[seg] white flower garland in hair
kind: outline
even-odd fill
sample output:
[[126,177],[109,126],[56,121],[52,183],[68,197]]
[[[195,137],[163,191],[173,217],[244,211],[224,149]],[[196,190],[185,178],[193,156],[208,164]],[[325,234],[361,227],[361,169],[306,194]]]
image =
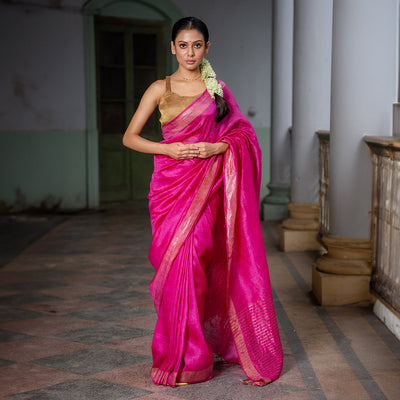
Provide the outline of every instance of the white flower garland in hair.
[[203,59],[200,65],[201,74],[201,78],[204,82],[209,93],[211,97],[215,99],[215,94],[219,95],[219,96],[223,97],[223,90],[221,84],[217,81],[215,72],[214,71],[209,61],[203,58]]

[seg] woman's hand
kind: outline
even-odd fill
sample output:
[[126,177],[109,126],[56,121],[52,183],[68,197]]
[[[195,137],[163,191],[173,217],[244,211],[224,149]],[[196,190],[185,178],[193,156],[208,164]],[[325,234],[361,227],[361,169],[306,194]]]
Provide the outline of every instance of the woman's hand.
[[228,144],[223,142],[215,143],[204,142],[200,142],[192,144],[185,144],[181,142],[175,142],[168,144],[162,144],[164,150],[160,153],[166,155],[176,160],[183,160],[188,159],[199,158],[206,159],[218,154],[224,153],[228,147]]
[[198,149],[198,153],[197,157],[205,159],[213,156],[219,154],[224,153],[228,147],[228,144],[223,142],[214,143],[204,142],[200,142],[189,145],[194,149]]
[[199,156],[199,150],[197,146],[193,146],[192,144],[186,144],[179,142],[174,142],[176,143],[164,144],[165,152],[165,154],[174,159],[177,160],[191,159]]

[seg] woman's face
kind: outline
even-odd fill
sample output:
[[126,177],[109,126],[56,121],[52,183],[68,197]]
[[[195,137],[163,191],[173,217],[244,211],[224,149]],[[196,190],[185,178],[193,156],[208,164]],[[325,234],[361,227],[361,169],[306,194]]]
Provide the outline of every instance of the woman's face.
[[202,33],[195,29],[188,30],[181,30],[176,37],[175,42],[171,41],[171,50],[173,55],[174,53],[180,66],[188,70],[195,70],[199,68],[200,64],[204,57],[204,55],[208,53],[210,42],[205,43],[204,38]]

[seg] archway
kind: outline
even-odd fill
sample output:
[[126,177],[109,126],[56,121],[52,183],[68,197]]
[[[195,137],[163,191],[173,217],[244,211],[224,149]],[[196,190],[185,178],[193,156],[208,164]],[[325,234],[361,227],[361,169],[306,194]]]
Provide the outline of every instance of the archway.
[[[87,204],[89,208],[95,208],[99,206],[101,199],[100,195],[101,171],[100,166],[101,140],[99,140],[99,101],[98,94],[99,81],[97,72],[99,68],[98,57],[96,60],[96,31],[97,21],[113,18],[126,21],[131,28],[137,25],[163,25],[165,32],[169,32],[174,21],[182,17],[181,12],[168,0],[160,2],[156,0],[89,0],[84,7],[85,50],[86,70],[86,98],[87,120],[87,191],[88,195]],[[164,68],[159,68],[159,74],[162,69],[167,75],[175,67],[172,57],[167,57],[169,47],[165,44]],[[130,168],[129,163],[125,161],[126,168]],[[135,177],[129,172],[130,178]],[[122,169],[121,159],[118,159]]]

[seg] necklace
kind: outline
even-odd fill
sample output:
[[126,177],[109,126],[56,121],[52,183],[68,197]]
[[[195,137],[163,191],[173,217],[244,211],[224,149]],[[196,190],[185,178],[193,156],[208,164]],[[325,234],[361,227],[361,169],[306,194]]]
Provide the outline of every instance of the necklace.
[[200,77],[201,79],[201,74],[200,74],[194,78],[187,78],[180,74],[181,78],[186,81],[194,81],[199,79]]

